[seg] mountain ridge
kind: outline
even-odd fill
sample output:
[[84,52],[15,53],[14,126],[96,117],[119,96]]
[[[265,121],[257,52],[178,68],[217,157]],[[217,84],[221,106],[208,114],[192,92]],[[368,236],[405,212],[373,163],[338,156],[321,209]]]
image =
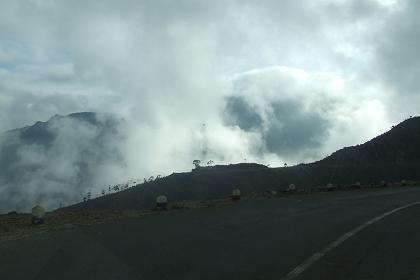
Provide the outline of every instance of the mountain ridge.
[[[327,184],[348,185],[358,182],[369,184],[383,181],[418,180],[420,167],[420,130],[420,117],[413,117],[402,122],[390,130],[362,144],[343,148],[316,162],[292,166],[271,168],[257,163],[244,163],[201,167],[190,172],[177,173],[132,187],[126,190],[93,199],[83,203],[74,204],[66,209],[103,208],[140,209],[153,207],[156,196],[164,193],[171,201],[213,199],[229,196],[234,188],[239,188],[244,192],[272,190],[282,191],[290,184],[294,184],[299,188],[309,188],[323,186]],[[52,180],[52,185],[56,184],[70,188],[78,187],[77,201],[86,190],[82,186],[94,185],[89,174],[95,171],[95,165],[109,159],[124,164],[118,156],[118,152],[107,153],[101,145],[103,137],[118,137],[117,120],[92,112],[81,112],[64,116],[56,115],[45,122],[37,122],[33,125],[3,133],[3,140],[0,149],[0,166],[3,172],[0,176],[0,184],[10,181],[17,185],[16,189],[10,190],[10,200],[15,203],[25,203],[18,195],[24,196],[27,191],[44,187],[45,179]],[[69,182],[60,182],[55,165],[60,166],[60,162],[46,166],[33,158],[46,156],[47,160],[55,161],[55,157],[68,162],[67,167],[77,167]],[[72,140],[80,143],[71,143],[85,148],[75,157],[72,152],[70,160],[66,155],[60,155],[61,145],[67,146]],[[97,130],[94,136],[86,138],[78,136],[80,124],[87,131]],[[51,187],[50,196],[57,197],[66,189],[56,190]],[[68,126],[70,133],[61,135],[60,129],[62,125]],[[30,153],[22,159],[22,146],[25,153],[29,149],[35,149],[35,153]],[[32,180],[32,176],[43,179],[39,182]],[[57,134],[61,136],[57,144]],[[8,200],[0,204],[6,205]],[[28,171],[29,175],[23,173]]]
[[343,148],[335,152],[323,159],[314,163],[328,163],[339,160],[346,160],[355,164],[360,163],[360,161],[368,161],[367,164],[376,164],[385,162],[392,163],[398,163],[410,161],[420,161],[420,148],[415,144],[420,142],[420,117],[411,117],[392,127],[392,129],[384,133],[373,138],[365,143]]
[[[148,182],[118,193],[108,195],[67,207],[71,210],[80,209],[110,208],[125,209],[137,209],[153,207],[157,195],[165,194],[170,201],[214,199],[229,196],[234,188],[240,188],[243,193],[250,192],[272,190],[280,191],[285,190],[292,182],[299,188],[312,188],[333,184],[338,186],[351,185],[357,182],[368,184],[378,184],[382,181],[420,180],[420,154],[420,124],[420,117],[415,117],[404,121],[387,132],[372,139],[363,144],[343,148],[319,161],[307,164],[299,164],[295,166],[270,168],[266,166],[242,163],[241,165],[220,166],[216,168],[206,167],[200,168],[191,172],[176,173],[152,182]],[[252,168],[237,168],[247,166]]]
[[18,129],[10,130],[0,135],[0,212],[15,209],[20,211],[25,210],[34,203],[42,204],[51,209],[58,206],[55,201],[70,201],[75,202],[79,200],[80,194],[85,192],[85,189],[97,183],[96,174],[100,173],[109,166],[123,166],[124,162],[118,148],[111,143],[118,143],[124,136],[119,130],[119,125],[123,122],[109,115],[91,112],[82,112],[64,116],[56,115],[45,122],[37,122],[32,125]]

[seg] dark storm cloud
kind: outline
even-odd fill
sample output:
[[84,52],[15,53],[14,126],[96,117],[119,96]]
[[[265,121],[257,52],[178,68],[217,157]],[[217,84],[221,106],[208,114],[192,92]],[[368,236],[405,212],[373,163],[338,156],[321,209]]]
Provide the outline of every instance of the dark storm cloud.
[[307,112],[302,108],[302,104],[298,104],[295,100],[290,102],[274,103],[272,105],[272,113],[269,119],[270,122],[267,131],[263,134],[268,151],[272,152],[284,157],[289,157],[294,154],[304,152],[310,150],[314,152],[322,146],[323,142],[328,136],[328,121],[322,118],[319,114],[314,111]]
[[[231,96],[226,99],[225,122],[229,125],[235,125],[246,131],[259,132],[268,152],[274,153],[283,158],[294,158],[298,154],[304,154],[311,150],[314,154],[323,145],[323,141],[328,137],[329,122],[314,110],[312,111],[305,111],[303,103],[299,103],[296,100],[274,101],[270,103],[264,108],[266,111],[262,113],[254,106],[248,103],[243,96]],[[261,113],[266,116],[264,122]]]
[[225,120],[228,125],[237,125],[242,129],[246,131],[256,130],[260,130],[262,126],[262,119],[260,115],[256,112],[256,108],[251,107],[243,97],[237,96],[230,96],[226,98],[225,113]]

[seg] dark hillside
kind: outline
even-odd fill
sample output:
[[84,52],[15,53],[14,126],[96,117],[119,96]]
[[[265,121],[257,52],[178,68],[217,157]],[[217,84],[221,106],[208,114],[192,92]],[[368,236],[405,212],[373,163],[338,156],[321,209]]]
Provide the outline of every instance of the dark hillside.
[[415,117],[406,120],[394,127],[389,131],[361,145],[344,148],[334,153],[330,156],[318,162],[320,164],[358,165],[395,164],[420,163],[420,117]]
[[185,173],[174,174],[156,181],[138,185],[128,190],[94,199],[84,203],[79,203],[66,209],[98,208],[113,208],[128,209],[149,208],[154,206],[155,198],[161,194],[167,195],[170,201],[211,199],[225,197],[231,194],[233,188],[238,187],[244,192],[272,190],[284,190],[289,184],[294,183],[300,188],[323,186],[329,183],[340,185],[350,185],[358,181],[364,184],[377,183],[382,180],[397,182],[403,179],[410,180],[420,180],[420,117],[414,117],[401,123],[389,131],[361,145],[343,148],[324,159],[314,163],[282,168],[269,168],[263,165],[242,163],[234,165],[207,167]]

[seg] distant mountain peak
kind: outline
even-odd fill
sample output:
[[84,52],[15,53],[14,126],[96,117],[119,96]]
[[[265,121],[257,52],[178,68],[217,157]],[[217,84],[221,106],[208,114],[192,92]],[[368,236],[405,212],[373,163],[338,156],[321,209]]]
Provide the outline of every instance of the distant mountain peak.
[[57,114],[55,115],[46,122],[49,122],[67,118],[81,120],[93,123],[96,122],[97,117],[98,113],[92,112],[76,112],[64,116],[62,115]]
[[122,121],[109,114],[99,114],[92,112],[72,113],[66,116],[56,115],[45,122],[39,121],[32,125],[9,131],[0,135],[0,185],[2,193],[9,192],[10,196],[0,196],[0,212],[8,208],[13,209],[24,209],[29,206],[28,199],[45,204],[49,207],[59,199],[65,202],[74,201],[75,197],[86,189],[95,185],[98,178],[96,174],[100,174],[104,164],[109,164],[116,168],[124,165],[124,160],[118,145],[108,145],[112,143],[119,143],[124,140],[124,135],[119,128]]

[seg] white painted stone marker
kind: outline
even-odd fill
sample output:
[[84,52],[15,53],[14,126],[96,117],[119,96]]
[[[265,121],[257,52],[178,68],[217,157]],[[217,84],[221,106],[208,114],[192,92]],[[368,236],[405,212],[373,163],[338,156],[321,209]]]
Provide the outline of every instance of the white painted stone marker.
[[161,195],[157,197],[156,202],[156,209],[159,210],[167,210],[167,197],[165,195]]
[[241,194],[241,193],[239,189],[235,189],[232,191],[232,195],[231,197],[233,201],[237,201],[240,200]]
[[287,187],[287,192],[292,192],[296,191],[296,185],[294,184],[289,184],[288,189]]
[[31,223],[34,225],[42,224],[44,223],[45,209],[41,206],[37,205],[32,208],[32,216]]

